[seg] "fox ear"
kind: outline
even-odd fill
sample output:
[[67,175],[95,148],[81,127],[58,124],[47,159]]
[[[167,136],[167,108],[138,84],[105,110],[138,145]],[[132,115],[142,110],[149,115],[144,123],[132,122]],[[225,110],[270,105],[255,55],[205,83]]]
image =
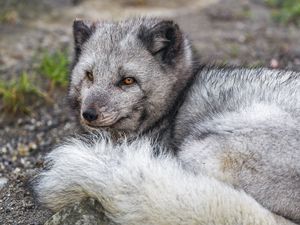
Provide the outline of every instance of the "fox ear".
[[139,37],[150,53],[158,57],[165,63],[172,64],[174,60],[180,53],[182,49],[183,43],[183,37],[182,33],[179,28],[179,26],[172,21],[162,21],[157,24],[153,27],[149,29],[149,28],[142,27],[139,33]]
[[87,41],[94,31],[95,29],[95,25],[91,23],[90,24],[80,19],[75,19],[73,23],[73,31],[75,47],[75,53],[77,57],[79,56],[81,52],[81,48],[83,44]]

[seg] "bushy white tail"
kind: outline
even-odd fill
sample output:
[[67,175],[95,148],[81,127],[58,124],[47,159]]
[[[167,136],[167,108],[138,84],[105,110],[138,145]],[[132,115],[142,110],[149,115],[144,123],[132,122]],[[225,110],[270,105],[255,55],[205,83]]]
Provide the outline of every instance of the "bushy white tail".
[[104,207],[106,215],[115,222],[124,225],[221,225],[263,225],[290,224],[284,221],[278,222],[274,215],[262,207],[253,199],[242,191],[238,191],[212,178],[187,173],[174,158],[163,153],[158,156],[153,156],[153,147],[148,139],[141,139],[130,143],[125,143],[118,145],[113,145],[108,138],[102,137],[96,139],[89,144],[85,140],[73,139],[57,148],[47,156],[47,163],[50,168],[39,175],[36,181],[35,190],[40,201],[53,210],[58,210],[66,205],[79,201],[83,198],[90,197],[97,199]]

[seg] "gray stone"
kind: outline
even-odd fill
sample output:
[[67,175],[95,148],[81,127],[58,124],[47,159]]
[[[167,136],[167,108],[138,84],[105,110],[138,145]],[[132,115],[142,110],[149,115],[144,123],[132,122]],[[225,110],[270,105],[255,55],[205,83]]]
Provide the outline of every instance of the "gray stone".
[[63,209],[57,213],[52,216],[44,225],[113,225],[113,223],[109,222],[108,218],[104,215],[102,206],[97,202],[91,199],[89,199],[79,203],[78,203],[74,205]]
[[0,177],[0,190],[7,184],[8,180],[8,179],[4,177]]

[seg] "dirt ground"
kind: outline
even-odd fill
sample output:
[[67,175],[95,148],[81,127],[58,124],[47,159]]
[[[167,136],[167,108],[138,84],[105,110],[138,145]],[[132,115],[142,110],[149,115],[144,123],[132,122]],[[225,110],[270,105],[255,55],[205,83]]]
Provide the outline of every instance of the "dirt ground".
[[[24,70],[30,70],[34,65],[36,52],[42,49],[53,49],[65,47],[69,50],[71,55],[72,43],[71,28],[72,20],[76,17],[95,19],[118,19],[131,15],[147,14],[167,17],[175,19],[184,31],[188,33],[200,55],[204,63],[223,65],[231,65],[253,67],[267,67],[300,71],[300,28],[293,25],[278,25],[271,18],[272,10],[264,4],[263,0],[209,0],[187,0],[164,1],[144,0],[118,0],[114,1],[68,0],[41,1],[30,0],[31,4],[21,6],[11,13],[5,23],[0,23],[0,79],[8,79]],[[80,131],[65,100],[66,90],[61,89],[56,91],[53,104],[40,102],[30,116],[8,115],[0,111],[0,225],[34,225],[43,224],[52,213],[42,208],[35,203],[31,194],[28,181],[43,164],[43,156],[56,144],[67,136]]]

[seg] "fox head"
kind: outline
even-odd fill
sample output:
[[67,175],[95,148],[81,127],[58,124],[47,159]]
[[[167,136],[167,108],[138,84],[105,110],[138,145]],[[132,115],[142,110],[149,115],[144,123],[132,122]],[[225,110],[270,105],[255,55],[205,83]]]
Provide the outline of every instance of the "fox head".
[[156,123],[168,115],[179,94],[192,76],[192,52],[189,41],[174,22],[155,18],[137,18],[118,22],[99,22],[91,23],[80,20],[75,20],[73,26],[75,45],[75,56],[70,81],[69,98],[80,119],[81,124],[88,129],[99,129],[108,128],[118,131],[133,134],[137,134],[151,128]]

